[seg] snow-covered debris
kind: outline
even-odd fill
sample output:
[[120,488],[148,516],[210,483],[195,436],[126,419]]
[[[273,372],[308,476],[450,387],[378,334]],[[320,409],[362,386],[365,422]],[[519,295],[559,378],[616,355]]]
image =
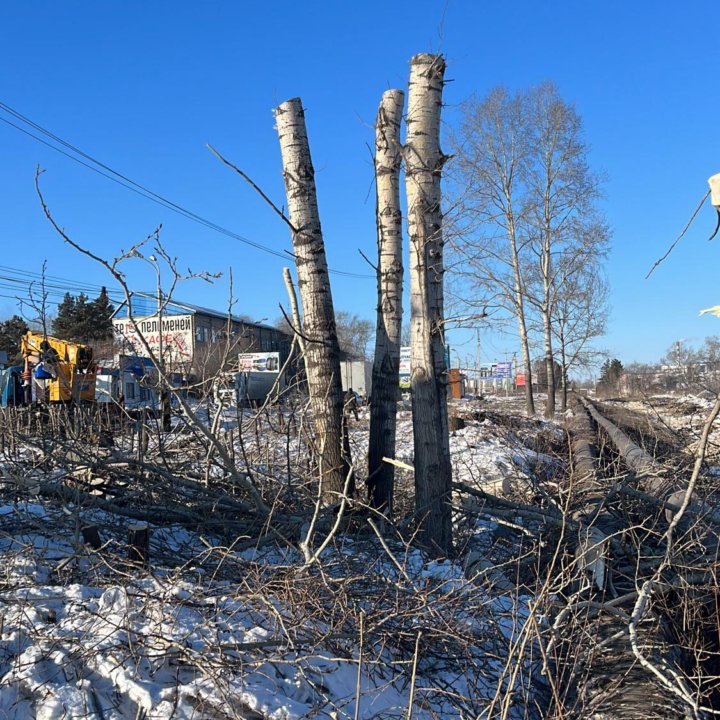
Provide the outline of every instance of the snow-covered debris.
[[[120,486],[108,475],[104,492],[93,500],[60,468],[33,462],[34,482],[20,487],[15,479],[32,464],[17,451],[0,469],[0,551],[4,563],[0,575],[0,718],[308,718],[406,718],[411,695],[414,699],[413,717],[539,717],[544,690],[535,638],[540,623],[532,596],[518,591],[515,581],[504,584],[487,563],[503,531],[502,518],[458,514],[458,535],[475,554],[473,562],[429,559],[399,534],[388,533],[382,543],[372,532],[343,528],[311,568],[304,567],[301,553],[280,535],[243,536],[236,516],[246,507],[218,463],[184,433],[163,437],[165,459],[172,458],[173,473],[160,464],[152,482],[136,472],[122,448],[114,462],[132,469]],[[472,487],[497,492],[531,492],[539,468],[554,467],[558,461],[549,453],[529,447],[530,427],[507,427],[489,418],[469,422],[451,437],[455,479]],[[282,498],[304,492],[300,483],[307,452],[301,440],[265,422],[262,433],[244,425],[252,415],[226,413],[224,436],[264,490]],[[148,570],[127,560],[127,528],[144,508],[150,515],[150,566]],[[412,464],[411,417],[406,410],[400,416],[398,458]],[[367,440],[366,410],[350,430],[358,459]],[[97,526],[103,545],[95,551],[83,543],[82,528]],[[399,488],[412,483],[411,474],[398,469]],[[47,494],[59,485],[76,493]]]

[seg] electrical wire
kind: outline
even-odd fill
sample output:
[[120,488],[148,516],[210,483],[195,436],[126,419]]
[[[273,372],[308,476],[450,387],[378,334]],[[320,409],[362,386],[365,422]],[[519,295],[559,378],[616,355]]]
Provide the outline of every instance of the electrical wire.
[[[0,121],[85,167],[135,193],[163,207],[205,227],[261,251],[283,259],[294,258],[293,254],[286,251],[279,251],[241,235],[199,215],[157,193],[117,171],[70,143],[66,141],[0,100],[0,109],[22,123],[27,125],[48,139],[44,139],[27,129],[1,116]],[[373,275],[330,269],[330,273],[350,278],[365,279],[374,279]],[[67,151],[52,143],[61,144]]]

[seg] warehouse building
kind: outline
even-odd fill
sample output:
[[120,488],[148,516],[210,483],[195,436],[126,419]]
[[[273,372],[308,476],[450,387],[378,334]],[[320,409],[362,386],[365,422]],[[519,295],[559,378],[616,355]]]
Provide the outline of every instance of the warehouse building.
[[141,334],[156,357],[162,355],[168,369],[180,379],[204,379],[212,376],[218,371],[235,365],[239,353],[278,352],[282,363],[287,358],[290,350],[291,338],[288,334],[274,327],[192,304],[173,301],[167,303],[160,314],[147,312],[149,302],[133,304],[133,319],[120,313],[113,320],[116,345],[123,354],[148,356],[147,349],[139,339]]

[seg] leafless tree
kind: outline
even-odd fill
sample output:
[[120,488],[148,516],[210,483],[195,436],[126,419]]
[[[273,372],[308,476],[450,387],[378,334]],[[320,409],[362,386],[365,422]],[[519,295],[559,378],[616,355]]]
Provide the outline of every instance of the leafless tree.
[[591,348],[590,342],[604,333],[608,310],[607,304],[608,286],[599,264],[593,262],[584,265],[578,272],[570,272],[566,275],[560,273],[554,297],[553,309],[554,321],[552,326],[559,353],[562,377],[561,390],[561,408],[564,412],[568,406],[568,376],[571,369],[587,369],[597,358],[597,352]]
[[472,98],[463,105],[460,129],[453,142],[456,157],[453,174],[463,211],[461,216],[464,227],[459,230],[453,246],[458,258],[455,271],[467,282],[472,297],[483,306],[494,306],[508,311],[517,321],[526,379],[526,413],[533,416],[535,410],[532,386],[532,372],[528,331],[524,269],[529,241],[522,229],[527,207],[526,188],[520,178],[528,156],[526,117],[526,102],[522,94],[511,95],[505,88],[495,88],[485,99]]
[[607,232],[596,208],[600,192],[601,177],[589,169],[588,148],[582,136],[582,121],[575,108],[562,99],[556,86],[545,82],[527,92],[528,132],[529,157],[523,175],[528,187],[530,204],[527,218],[532,239],[532,248],[538,259],[539,281],[537,289],[530,294],[539,308],[542,320],[546,368],[548,380],[548,394],[545,417],[552,417],[555,411],[554,376],[553,330],[552,326],[554,294],[558,279],[558,269],[566,273],[569,256],[577,273],[598,253],[598,247],[607,243]]
[[402,215],[400,207],[399,174],[401,161],[400,130],[405,94],[399,90],[388,90],[383,95],[377,116],[375,163],[377,241],[378,245],[377,290],[378,294],[377,321],[372,379],[368,465],[368,479],[370,500],[373,507],[391,513],[394,481],[394,465],[382,461],[384,457],[394,457],[396,433],[396,410],[399,393],[399,368],[402,327],[402,285],[403,273],[402,250]]
[[[582,122],[575,109],[561,98],[556,87],[548,83],[513,94],[503,88],[496,88],[483,100],[471,99],[464,107],[462,127],[456,141],[456,180],[463,189],[463,207],[466,212],[464,232],[456,244],[465,277],[470,279],[470,289],[483,291],[483,302],[500,305],[517,319],[524,363],[528,370],[532,337],[542,338],[548,393],[545,415],[551,417],[555,412],[553,339],[559,334],[554,322],[559,316],[554,306],[563,285],[576,273],[583,273],[583,266],[600,261],[606,250],[609,233],[596,205],[600,193],[601,177],[589,168],[587,147],[582,136]],[[526,411],[534,412],[531,383],[528,377]]]
[[368,346],[372,337],[373,329],[372,322],[348,311],[337,311],[335,315],[336,319],[336,325],[340,350],[350,356],[364,360],[368,359]]

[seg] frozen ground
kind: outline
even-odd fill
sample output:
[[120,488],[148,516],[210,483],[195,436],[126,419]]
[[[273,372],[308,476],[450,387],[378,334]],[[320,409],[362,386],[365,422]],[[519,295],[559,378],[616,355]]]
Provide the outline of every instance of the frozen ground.
[[[666,394],[650,396],[642,399],[635,399],[620,403],[612,403],[646,415],[650,421],[671,431],[680,445],[684,448],[689,460],[693,460],[701,433],[715,400],[712,394],[705,392],[698,395],[685,394],[681,395]],[[706,459],[709,474],[720,475],[720,425],[716,422],[711,430]]]
[[[23,479],[18,451],[2,464],[0,499],[0,718],[321,718],[402,718],[412,703],[414,718],[541,717],[543,685],[533,639],[539,622],[532,598],[482,570],[475,578],[462,561],[432,561],[391,534],[382,544],[375,535],[344,528],[310,568],[292,543],[266,541],[254,548],[251,537],[238,537],[236,542],[160,520],[151,524],[150,571],[127,560],[128,514],[42,496],[43,481],[57,477],[57,469],[43,469],[29,452]],[[483,419],[471,420],[451,437],[455,481],[495,492],[533,492],[537,468],[554,468],[559,461],[528,442],[542,432],[553,438],[558,429],[539,422],[500,423],[494,411]],[[243,452],[271,475],[274,463],[288,460],[288,445],[280,432],[274,440],[248,431]],[[480,546],[497,525],[490,520],[469,519],[458,513],[459,533]],[[400,412],[398,459],[412,464],[411,419],[408,407]],[[104,547],[94,551],[82,543],[80,528],[90,522],[100,528]],[[367,412],[351,428],[356,458],[365,454]],[[223,418],[224,432],[239,430],[229,413]],[[461,409],[471,418],[481,407],[466,403]],[[411,480],[400,472],[399,487]]]

